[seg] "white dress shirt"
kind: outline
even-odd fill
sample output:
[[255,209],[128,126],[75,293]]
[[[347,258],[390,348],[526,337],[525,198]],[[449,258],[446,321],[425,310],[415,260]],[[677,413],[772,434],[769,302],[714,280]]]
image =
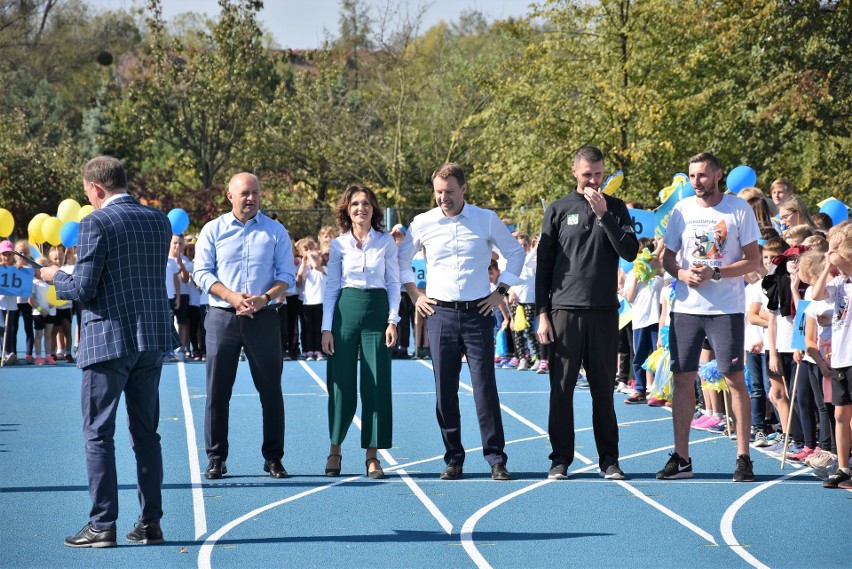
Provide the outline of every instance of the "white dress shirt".
[[438,207],[415,217],[409,227],[409,233],[412,237],[411,245],[407,247],[404,256],[405,262],[400,262],[402,283],[415,282],[410,260],[421,247],[425,254],[428,276],[425,294],[430,298],[448,302],[477,300],[490,295],[488,269],[492,256],[492,247],[496,247],[507,260],[506,269],[501,273],[500,281],[510,286],[520,284],[519,275],[523,267],[525,255],[521,246],[494,212],[464,203],[462,210],[456,217],[446,217]]
[[387,289],[389,306],[388,323],[396,324],[399,320],[400,288],[400,273],[398,260],[399,250],[393,238],[387,233],[380,232],[371,228],[361,248],[351,231],[337,237],[331,243],[327,271],[328,277],[323,305],[323,316],[322,331],[331,331],[334,309],[342,288],[373,289]]

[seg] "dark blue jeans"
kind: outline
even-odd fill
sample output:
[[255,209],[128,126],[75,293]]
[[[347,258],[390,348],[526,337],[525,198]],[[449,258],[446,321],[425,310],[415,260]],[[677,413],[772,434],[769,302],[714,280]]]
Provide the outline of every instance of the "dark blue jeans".
[[767,398],[770,387],[770,383],[768,369],[768,360],[765,353],[757,353],[747,352],[746,364],[749,376],[751,389],[750,393],[752,416],[752,425],[758,430],[766,433],[766,408]]
[[118,489],[114,441],[116,412],[123,392],[125,396],[131,442],[136,457],[138,494],[141,510],[139,520],[145,523],[159,522],[162,516],[162,504],[161,491],[163,471],[160,437],[157,431],[159,419],[159,386],[162,363],[162,351],[145,351],[91,365],[83,370],[81,397],[88,480],[92,504],[90,519],[95,530],[114,529],[118,515]]

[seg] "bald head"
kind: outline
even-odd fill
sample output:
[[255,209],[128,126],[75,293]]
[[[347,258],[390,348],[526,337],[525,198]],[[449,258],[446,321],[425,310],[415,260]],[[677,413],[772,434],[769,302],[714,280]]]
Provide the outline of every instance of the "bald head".
[[260,183],[258,178],[253,174],[246,172],[235,174],[230,180],[228,186],[227,197],[231,204],[233,213],[237,219],[244,223],[253,218],[257,213],[259,209],[260,195]]

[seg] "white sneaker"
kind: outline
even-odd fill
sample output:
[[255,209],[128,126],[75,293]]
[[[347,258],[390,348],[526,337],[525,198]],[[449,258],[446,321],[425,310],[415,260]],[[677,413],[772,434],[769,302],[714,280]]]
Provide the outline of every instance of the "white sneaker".
[[754,441],[751,445],[755,448],[762,448],[767,447],[773,444],[767,440],[766,436],[762,431],[756,432]]
[[184,362],[186,358],[186,354],[182,348],[179,348],[174,351],[175,357],[176,358],[178,362]]
[[528,360],[525,358],[521,358],[518,365],[517,369],[520,370],[529,370],[530,368]]
[[635,390],[631,389],[627,383],[622,381],[619,381],[616,387],[616,392],[617,392],[629,395],[635,393]]

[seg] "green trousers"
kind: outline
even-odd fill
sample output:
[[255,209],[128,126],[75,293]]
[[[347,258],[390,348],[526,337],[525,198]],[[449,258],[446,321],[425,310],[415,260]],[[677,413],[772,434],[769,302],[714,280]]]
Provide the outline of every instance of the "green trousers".
[[332,329],[334,340],[334,354],[327,359],[327,379],[329,395],[328,409],[330,442],[334,445],[341,445],[353,420],[357,405],[358,357],[360,347],[360,384],[362,432],[361,437],[361,448],[392,448],[392,436],[391,351],[384,345],[389,303],[386,290],[343,288],[334,309]]

